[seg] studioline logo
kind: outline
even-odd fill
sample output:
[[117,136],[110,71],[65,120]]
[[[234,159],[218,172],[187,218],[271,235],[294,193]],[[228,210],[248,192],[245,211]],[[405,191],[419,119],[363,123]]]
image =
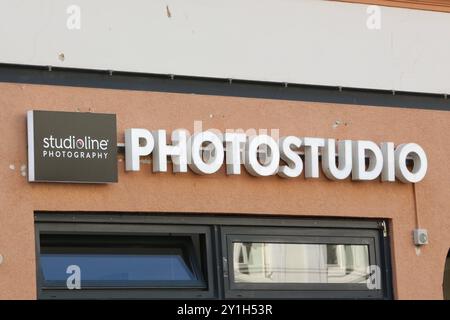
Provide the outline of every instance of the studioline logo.
[[28,180],[34,182],[67,182],[90,183],[106,183],[117,182],[117,143],[116,114],[110,114],[74,112],[46,111],[34,110],[28,112],[27,118],[28,126],[28,157],[29,169]]
[[108,159],[109,151],[108,153],[109,143],[109,139],[97,139],[90,136],[77,137],[73,135],[64,138],[51,135],[42,139],[43,146],[42,155],[43,158],[64,158],[87,159]]

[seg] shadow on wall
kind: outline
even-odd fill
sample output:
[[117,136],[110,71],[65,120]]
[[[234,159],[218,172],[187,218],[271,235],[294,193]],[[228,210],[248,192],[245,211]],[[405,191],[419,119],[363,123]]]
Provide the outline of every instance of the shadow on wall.
[[443,289],[444,293],[444,300],[450,300],[450,250],[449,250],[446,261],[444,275]]

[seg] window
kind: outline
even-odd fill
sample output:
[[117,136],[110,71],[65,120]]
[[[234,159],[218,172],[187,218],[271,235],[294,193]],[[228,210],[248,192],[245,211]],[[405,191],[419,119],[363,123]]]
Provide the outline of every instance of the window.
[[[214,282],[212,268],[212,260],[211,235],[209,227],[201,226],[136,223],[112,223],[104,214],[100,219],[101,223],[83,223],[83,218],[92,218],[88,213],[75,222],[73,216],[61,214],[52,214],[52,220],[56,217],[63,218],[64,224],[59,221],[47,222],[37,222],[36,231],[38,246],[38,297],[42,299],[88,299],[92,298],[111,299],[119,298],[123,299],[134,298],[139,299],[158,298],[171,299],[214,298]],[[72,280],[78,270],[80,289],[68,287],[68,281]],[[40,218],[44,215],[36,215]]]
[[44,286],[58,288],[66,288],[67,271],[70,266],[74,266],[80,269],[82,287],[88,288],[140,287],[155,288],[160,287],[199,288],[206,288],[202,274],[198,267],[198,259],[195,254],[191,237],[175,236],[171,237],[145,236],[140,237],[130,236],[118,236],[102,235],[93,237],[89,235],[56,235],[42,234],[41,239],[41,245],[40,266],[43,274]]
[[250,243],[234,242],[233,246],[234,262],[234,282],[251,283],[366,283],[369,276],[368,271],[369,264],[368,247],[364,245],[338,245],[316,244],[272,243]]
[[228,255],[228,262],[226,266],[228,277],[225,282],[225,297],[232,298],[332,298],[337,296],[343,298],[384,298],[387,288],[381,284],[386,281],[386,274],[383,274],[384,265],[381,249],[381,245],[384,240],[383,236],[378,229],[359,229],[349,228],[350,225],[340,228],[323,227],[319,228],[303,227],[271,227],[251,228],[235,226],[222,228],[222,239],[223,251]]
[[[112,299],[116,298],[157,299],[189,299],[282,298],[287,299],[308,298],[341,298],[386,299],[392,297],[388,238],[383,236],[381,221],[349,219],[316,219],[219,216],[200,215],[138,214],[38,213],[36,217],[36,234],[38,278],[38,298],[43,299]],[[80,288],[69,287],[76,275],[79,280]]]

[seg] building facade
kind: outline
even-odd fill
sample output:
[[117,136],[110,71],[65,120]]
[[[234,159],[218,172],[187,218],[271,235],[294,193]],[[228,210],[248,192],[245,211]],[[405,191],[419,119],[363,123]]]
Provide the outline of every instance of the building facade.
[[[0,59],[1,178],[0,191],[0,299],[103,298],[183,298],[210,299],[285,298],[438,299],[449,298],[450,199],[449,144],[450,43],[444,40],[450,31],[447,3],[411,4],[400,1],[263,1],[215,3],[184,1],[137,3],[132,9],[100,1],[95,4],[85,1],[75,4],[49,0],[23,5],[2,0]],[[181,127],[191,135],[214,131],[224,149],[210,149],[200,142],[200,165],[192,164],[192,155],[185,151],[189,164],[184,171],[177,158],[161,151],[181,141],[170,134]],[[115,136],[106,142],[108,155],[88,159],[68,159],[47,153],[39,143],[74,150],[105,150],[94,135],[100,127],[111,129]],[[230,131],[244,133],[242,162],[232,168],[231,151],[224,134]],[[280,149],[249,151],[252,136],[270,136]],[[52,118],[53,112],[42,116],[47,141],[41,137],[38,111],[67,112],[68,118]],[[297,137],[302,142],[290,144],[291,160],[280,146],[283,137]],[[101,125],[90,118],[100,114],[114,116],[114,125]],[[358,153],[358,142],[374,142],[376,150],[368,148]],[[352,141],[346,146],[326,147],[329,140]],[[283,167],[300,169],[289,178],[280,173]],[[424,154],[415,149],[401,153],[401,145],[419,146]],[[217,169],[206,172],[218,154],[221,158]],[[165,130],[167,136],[159,142],[156,130]],[[276,167],[271,172],[266,165],[276,157]],[[86,132],[86,140],[78,141],[78,132]],[[23,25],[13,20],[22,13]],[[253,155],[258,164],[245,162]],[[34,120],[26,119],[30,111],[34,111]],[[185,142],[188,149],[193,146],[193,139]],[[138,129],[134,142],[131,129]]]

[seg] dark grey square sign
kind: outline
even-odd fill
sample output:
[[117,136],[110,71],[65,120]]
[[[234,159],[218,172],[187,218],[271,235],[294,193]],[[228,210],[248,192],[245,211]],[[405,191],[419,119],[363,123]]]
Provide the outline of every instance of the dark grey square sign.
[[71,112],[39,111],[28,111],[27,117],[28,135],[28,181],[35,181],[91,183],[106,183],[117,182],[117,151],[116,114],[87,113]]

